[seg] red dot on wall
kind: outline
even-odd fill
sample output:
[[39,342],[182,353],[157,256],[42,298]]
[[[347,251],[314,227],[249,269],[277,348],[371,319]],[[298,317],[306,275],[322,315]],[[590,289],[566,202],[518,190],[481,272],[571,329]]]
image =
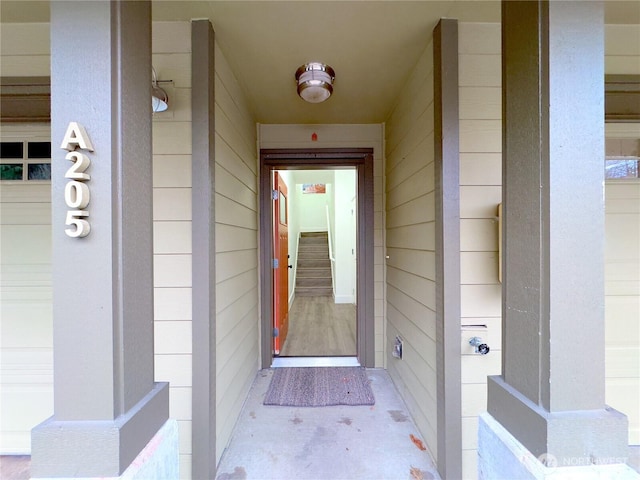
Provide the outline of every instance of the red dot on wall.
[[311,140],[314,142],[318,140],[318,136],[317,133],[313,132],[311,136]]

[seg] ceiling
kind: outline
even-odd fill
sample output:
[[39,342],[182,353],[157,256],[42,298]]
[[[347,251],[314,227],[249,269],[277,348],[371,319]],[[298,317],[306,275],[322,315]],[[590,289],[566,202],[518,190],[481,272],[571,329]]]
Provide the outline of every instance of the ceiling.
[[[257,122],[264,123],[377,123],[385,121],[419,57],[428,46],[431,32],[441,17],[457,18],[462,21],[500,22],[500,2],[483,0],[413,1],[388,0],[312,1],[173,1],[153,0],[153,18],[156,22],[208,18],[212,20],[218,42],[246,94]],[[334,93],[328,101],[320,104],[308,104],[297,97],[294,73],[299,66],[310,61],[320,61],[333,67],[336,74]],[[0,18],[1,22],[49,22],[48,2],[1,0]],[[640,1],[605,1],[605,23],[640,23]]]

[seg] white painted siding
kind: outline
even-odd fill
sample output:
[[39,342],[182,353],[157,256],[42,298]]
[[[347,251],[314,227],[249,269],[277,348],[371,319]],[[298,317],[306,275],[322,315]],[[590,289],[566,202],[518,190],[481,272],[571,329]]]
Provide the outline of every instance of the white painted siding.
[[154,22],[152,32],[153,65],[160,80],[173,80],[161,85],[168,92],[170,108],[165,112],[155,114],[153,118],[153,207],[154,235],[154,312],[155,380],[170,382],[170,416],[178,421],[180,444],[180,478],[191,478],[191,390],[192,385],[191,342],[192,299],[191,294],[191,222],[192,218],[191,201],[191,28],[190,22]]
[[[435,241],[434,125],[433,78],[433,44],[429,43],[417,64],[386,122],[386,189],[387,285],[387,330],[386,343],[388,371],[412,415],[432,457],[437,458],[436,306]],[[396,335],[403,339],[403,360],[393,358],[390,354]]]
[[[0,409],[0,454],[29,454],[31,449],[30,430],[53,414],[53,336],[51,266],[51,181],[0,182]],[[3,125],[0,140],[19,142],[25,140],[50,141],[50,125]]]
[[[260,148],[373,148],[374,152],[374,286],[375,346],[375,366],[379,368],[384,367],[384,344],[383,339],[385,334],[384,315],[384,230],[383,217],[383,129],[381,124],[357,125],[260,125]],[[318,136],[318,141],[311,141],[311,135],[315,132]]]
[[[463,479],[477,479],[477,437],[478,415],[486,409],[487,395],[486,391],[487,375],[501,374],[501,286],[498,280],[498,244],[497,207],[501,200],[501,141],[501,24],[477,23],[459,23],[459,50],[460,177],[461,260],[461,336],[462,348],[461,373],[462,439]],[[491,348],[490,354],[482,356],[474,354],[467,341],[474,336],[480,336]]]
[[258,253],[258,221],[256,125],[243,93],[224,56],[216,44],[215,57],[216,82],[215,87],[216,112],[215,119],[216,233],[216,394],[217,462],[227,444],[249,389],[258,369],[259,353]]

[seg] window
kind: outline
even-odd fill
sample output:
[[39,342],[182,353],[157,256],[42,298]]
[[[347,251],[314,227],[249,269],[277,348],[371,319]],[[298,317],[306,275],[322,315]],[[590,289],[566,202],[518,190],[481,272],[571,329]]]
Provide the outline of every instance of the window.
[[606,157],[605,162],[605,179],[635,179],[640,178],[639,172],[640,168],[640,158],[636,157]]
[[51,143],[38,141],[11,141],[9,142],[0,142],[0,180],[9,182],[24,181],[51,181]]

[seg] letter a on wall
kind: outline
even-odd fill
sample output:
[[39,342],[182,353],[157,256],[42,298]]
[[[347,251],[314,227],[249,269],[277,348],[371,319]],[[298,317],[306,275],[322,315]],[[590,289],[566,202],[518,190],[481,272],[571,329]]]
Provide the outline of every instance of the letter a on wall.
[[70,151],[74,151],[78,145],[81,149],[93,152],[94,148],[84,127],[76,122],[70,122],[61,145],[60,148]]

